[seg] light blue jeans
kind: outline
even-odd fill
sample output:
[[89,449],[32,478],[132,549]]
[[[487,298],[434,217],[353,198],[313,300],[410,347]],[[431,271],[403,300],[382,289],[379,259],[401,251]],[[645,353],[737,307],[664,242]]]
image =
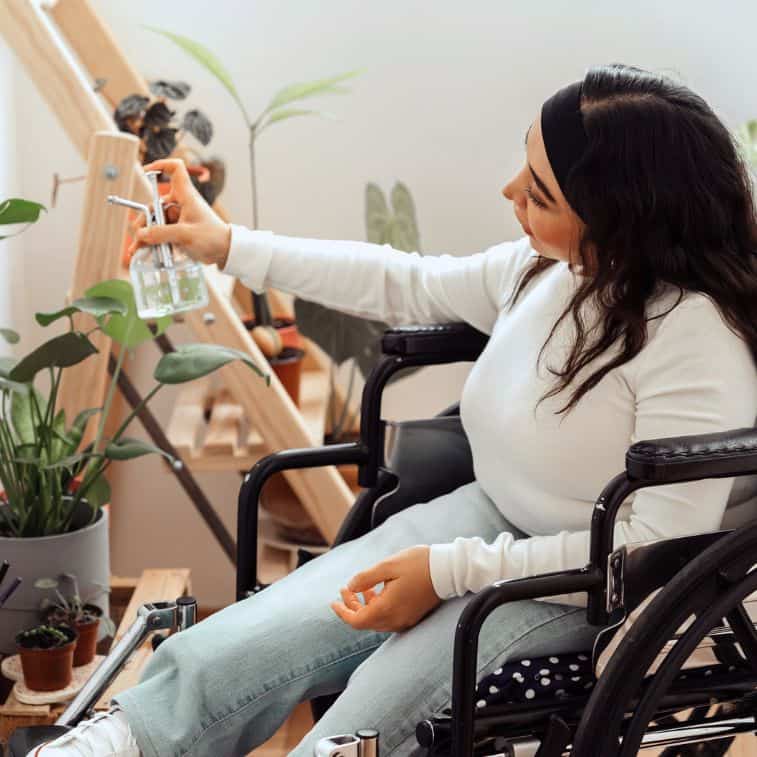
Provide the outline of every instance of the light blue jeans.
[[[339,589],[356,573],[411,545],[449,542],[458,536],[479,536],[490,542],[503,530],[522,538],[475,482],[446,495],[398,513],[366,535],[326,552],[252,597],[223,609],[190,629],[170,637],[156,651],[137,686],[115,697],[125,712],[144,757],[235,757],[244,755],[271,737],[298,703],[320,695],[344,690],[331,708],[290,754],[299,757],[311,757],[317,739],[363,728],[379,729],[381,755],[408,755],[416,749],[415,725],[450,702],[453,639],[458,618],[470,595],[445,601],[413,628],[397,633],[358,631],[341,621],[328,604],[339,597]],[[508,660],[591,649],[598,627],[587,625],[584,608],[530,600],[500,606],[487,620],[480,634],[478,660],[480,677]]]

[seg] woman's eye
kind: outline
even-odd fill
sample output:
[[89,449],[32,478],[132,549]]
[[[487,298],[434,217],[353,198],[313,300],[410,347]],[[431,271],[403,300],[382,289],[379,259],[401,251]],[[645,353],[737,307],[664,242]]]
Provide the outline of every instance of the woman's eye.
[[545,203],[533,194],[532,190],[530,186],[525,188],[525,192],[527,196],[537,207],[546,208],[546,203]]

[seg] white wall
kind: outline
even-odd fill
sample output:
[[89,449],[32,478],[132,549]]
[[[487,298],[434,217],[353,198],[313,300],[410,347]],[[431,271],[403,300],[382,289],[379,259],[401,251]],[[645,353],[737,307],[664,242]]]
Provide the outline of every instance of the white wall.
[[[8,198],[18,196],[20,189],[15,156],[16,144],[16,118],[14,104],[14,83],[12,55],[7,48],[0,47],[0,91],[3,95],[0,99],[0,202]],[[20,258],[23,248],[23,237],[19,236],[0,241],[0,327],[11,327],[17,323],[15,316],[21,316],[24,304],[19,294],[24,288],[15,285],[22,273]],[[0,355],[11,354],[13,348],[0,338]]]
[[[234,102],[218,83],[176,48],[140,26],[148,24],[190,36],[215,51],[232,75],[248,109],[257,114],[275,90],[286,84],[361,68],[366,72],[351,83],[351,94],[314,100],[312,104],[336,114],[339,120],[299,119],[274,127],[259,140],[260,225],[289,235],[363,239],[363,186],[373,180],[388,189],[397,177],[407,183],[416,199],[424,251],[470,253],[517,234],[518,226],[498,190],[523,160],[523,133],[549,95],[596,63],[620,61],[680,74],[685,83],[704,96],[731,127],[757,114],[757,72],[753,54],[757,9],[752,3],[714,4],[700,0],[639,0],[632,4],[546,0],[540,3],[391,0],[369,4],[335,0],[272,2],[180,0],[113,2],[93,0],[124,49],[147,78],[184,78],[195,87],[189,105],[201,107],[211,116],[217,133],[210,147],[227,161],[229,177],[224,202],[238,223],[251,217],[245,130]],[[122,465],[119,501],[114,503],[114,571],[131,574],[142,565],[188,564],[193,568],[196,593],[204,604],[219,605],[232,600],[232,572],[175,483],[156,460]],[[64,186],[58,207],[24,237],[28,306],[19,324],[32,343],[43,336],[30,319],[33,308],[52,308],[62,301],[68,282],[80,221],[82,184]],[[26,197],[47,201],[54,171],[71,176],[83,173],[85,167],[22,70],[16,72],[15,103],[20,187]],[[395,418],[430,413],[457,397],[466,370],[453,368],[412,378],[392,389],[387,409]],[[238,479],[232,474],[200,478],[232,529]],[[151,353],[131,369],[147,387]],[[160,417],[167,420],[171,398],[166,394],[155,406]]]

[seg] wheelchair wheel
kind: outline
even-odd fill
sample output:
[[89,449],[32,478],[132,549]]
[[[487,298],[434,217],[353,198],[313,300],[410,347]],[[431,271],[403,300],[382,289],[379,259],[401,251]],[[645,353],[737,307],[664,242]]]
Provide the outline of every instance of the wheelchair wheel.
[[[668,696],[682,666],[699,644],[713,629],[727,624],[741,649],[740,653],[731,645],[732,660],[742,672],[747,671],[752,679],[757,672],[757,634],[744,606],[744,600],[757,589],[757,570],[751,570],[757,561],[757,522],[722,537],[689,563],[658,593],[619,644],[600,677],[588,701],[575,735],[572,753],[573,757],[603,757],[610,755],[629,757],[638,753],[649,724],[654,721],[659,724],[676,715],[675,709],[664,704],[676,698]],[[705,692],[699,707],[707,707],[721,701],[751,716],[757,709],[757,702],[749,695],[754,687],[746,683],[742,690],[729,686]],[[678,638],[653,675],[645,675],[652,664],[673,637]],[[710,750],[688,751],[683,746],[667,754],[715,754]],[[682,712],[693,707],[691,703],[677,709]]]

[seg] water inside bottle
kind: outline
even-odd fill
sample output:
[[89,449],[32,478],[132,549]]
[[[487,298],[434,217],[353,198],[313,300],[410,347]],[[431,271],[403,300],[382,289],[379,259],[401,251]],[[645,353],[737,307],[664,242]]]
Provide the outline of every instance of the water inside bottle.
[[156,261],[151,248],[142,248],[134,255],[130,267],[130,273],[134,289],[138,315],[143,319],[151,319],[206,306],[208,302],[208,293],[201,265],[186,256],[173,254],[174,265],[170,267],[166,267]]

